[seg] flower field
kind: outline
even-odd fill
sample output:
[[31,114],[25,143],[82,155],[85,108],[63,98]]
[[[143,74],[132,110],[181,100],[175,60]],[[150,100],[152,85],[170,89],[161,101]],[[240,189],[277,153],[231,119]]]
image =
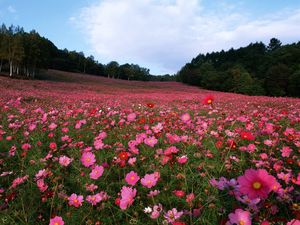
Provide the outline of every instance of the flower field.
[[252,97],[236,94],[208,91],[178,83],[132,82],[52,71],[63,78],[66,82],[46,81],[14,80],[0,77],[0,224],[39,224],[64,225],[89,224],[171,224],[175,225],[192,224],[236,224],[240,225],[259,224],[265,225],[269,224],[300,225],[300,99],[286,98]]

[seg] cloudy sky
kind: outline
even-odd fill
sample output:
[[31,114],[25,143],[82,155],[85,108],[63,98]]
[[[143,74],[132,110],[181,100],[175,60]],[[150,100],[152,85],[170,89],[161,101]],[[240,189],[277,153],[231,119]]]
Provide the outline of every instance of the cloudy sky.
[[57,47],[71,50],[82,51],[87,55],[93,55],[100,63],[107,63],[116,59],[120,64],[127,63],[135,63],[148,68],[152,74],[174,74],[187,62],[200,53],[210,52],[224,49],[235,48],[247,45],[251,42],[262,41],[267,44],[270,38],[277,37],[284,43],[290,43],[300,41],[300,0],[294,0],[158,0],[14,0],[0,0],[0,21],[8,25],[12,24],[22,26],[27,31],[34,29],[52,41]]

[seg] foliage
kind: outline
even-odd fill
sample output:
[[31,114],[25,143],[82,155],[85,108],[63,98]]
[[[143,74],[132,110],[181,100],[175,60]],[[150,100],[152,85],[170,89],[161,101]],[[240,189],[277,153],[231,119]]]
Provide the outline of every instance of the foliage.
[[300,64],[300,42],[292,44],[283,45],[277,38],[272,38],[268,46],[265,46],[262,42],[249,44],[248,46],[237,49],[231,49],[227,51],[214,52],[205,54],[200,54],[189,63],[186,64],[177,74],[176,80],[181,82],[194,85],[213,90],[241,93],[251,95],[262,95],[266,94],[272,96],[298,96],[297,87],[298,82],[296,74]]
[[20,76],[30,78],[34,78],[36,73],[41,69],[53,69],[71,72],[84,73],[121,79],[132,80],[138,80],[147,81],[154,80],[167,81],[174,80],[174,76],[166,75],[162,75],[158,77],[151,75],[149,69],[141,67],[135,64],[128,64],[120,65],[115,60],[107,64],[107,65],[97,62],[92,55],[86,57],[83,52],[70,51],[66,49],[59,49],[49,40],[40,36],[34,29],[28,33],[23,30],[23,28],[11,26],[8,29],[3,23],[0,32],[0,72],[8,71],[10,76]]

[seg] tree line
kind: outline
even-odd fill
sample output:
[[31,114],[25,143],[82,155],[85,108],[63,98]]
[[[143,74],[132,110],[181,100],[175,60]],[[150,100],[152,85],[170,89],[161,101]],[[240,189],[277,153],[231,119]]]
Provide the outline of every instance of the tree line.
[[208,89],[220,91],[240,93],[250,95],[288,96],[300,97],[300,42],[291,44],[283,45],[279,39],[272,38],[267,46],[261,42],[252,43],[247,46],[236,49],[231,48],[227,51],[214,52],[205,54],[200,54],[189,63],[182,67],[176,76],[176,80],[185,83],[202,87]]
[[127,63],[122,65],[115,61],[105,64],[100,63],[92,56],[85,56],[83,52],[71,51],[64,49],[58,49],[51,41],[44,37],[41,37],[37,31],[33,30],[26,33],[22,27],[12,25],[8,27],[3,23],[0,29],[0,73],[7,72],[11,78],[17,76],[19,77],[34,78],[36,74],[42,69],[54,69],[72,72],[84,73],[118,79],[150,81],[166,81],[175,80],[174,76],[167,75],[155,76],[150,74],[150,70],[142,67],[136,64],[131,64]]

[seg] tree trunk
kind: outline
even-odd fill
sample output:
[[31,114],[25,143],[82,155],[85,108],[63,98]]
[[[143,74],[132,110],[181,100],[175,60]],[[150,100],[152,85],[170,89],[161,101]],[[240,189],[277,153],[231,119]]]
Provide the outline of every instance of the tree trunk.
[[9,76],[12,77],[13,75],[13,62],[11,61],[9,61],[10,68],[10,72]]
[[36,68],[34,66],[32,73],[32,77],[34,80],[35,74],[35,72]]

